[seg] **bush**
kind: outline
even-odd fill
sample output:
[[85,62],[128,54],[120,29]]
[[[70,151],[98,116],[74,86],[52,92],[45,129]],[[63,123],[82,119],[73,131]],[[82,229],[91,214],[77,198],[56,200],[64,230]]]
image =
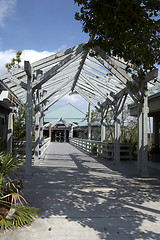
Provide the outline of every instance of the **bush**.
[[21,190],[23,186],[21,181],[18,177],[15,171],[16,167],[22,165],[23,161],[17,158],[13,158],[13,156],[9,154],[0,153],[0,230],[3,231],[7,229],[13,229],[14,227],[17,228],[18,226],[22,226],[30,224],[37,216],[38,214],[38,209],[34,207],[30,207],[25,199],[21,194]]

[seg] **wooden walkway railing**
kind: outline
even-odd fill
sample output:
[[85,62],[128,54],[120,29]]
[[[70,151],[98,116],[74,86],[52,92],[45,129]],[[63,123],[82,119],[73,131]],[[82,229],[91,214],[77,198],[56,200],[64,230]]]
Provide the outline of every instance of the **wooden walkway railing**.
[[[24,141],[14,141],[13,144],[13,153],[16,158],[18,157],[23,158],[27,157],[26,156],[25,154],[27,153],[25,153],[26,147],[26,142]],[[40,142],[39,154],[39,158],[41,158],[45,152],[48,147],[50,142],[50,138],[46,138],[48,139],[45,139],[41,141]],[[32,157],[33,159],[34,155],[35,142],[32,142]]]
[[[110,160],[114,160],[114,143],[109,143],[97,141],[85,139],[73,138],[71,140],[70,138],[70,143],[88,152],[98,156],[101,156],[106,159]],[[131,143],[121,143],[120,146],[120,160],[132,160],[132,152],[133,144]]]

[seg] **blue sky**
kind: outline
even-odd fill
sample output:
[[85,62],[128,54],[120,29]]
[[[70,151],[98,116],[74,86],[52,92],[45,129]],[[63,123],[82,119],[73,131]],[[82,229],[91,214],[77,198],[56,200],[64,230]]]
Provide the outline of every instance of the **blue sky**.
[[68,48],[72,46],[88,40],[88,35],[82,32],[81,23],[74,19],[74,13],[79,10],[79,7],[75,4],[73,0],[0,0],[0,7],[4,1],[8,7],[8,8],[0,26],[1,28],[1,37],[0,49],[3,51],[11,48],[16,50],[33,49],[37,51],[54,51],[64,46]]
[[[6,73],[5,64],[8,63],[13,58],[18,50],[22,51],[22,55],[21,57],[22,61],[27,60],[33,62],[47,56],[84,42],[88,41],[89,37],[88,35],[82,32],[81,23],[73,18],[76,11],[79,11],[79,7],[75,4],[73,0],[0,0],[0,74]],[[59,107],[69,102],[74,105],[82,111],[86,112],[88,105],[85,100],[82,99],[76,95],[72,95],[72,97],[66,96],[51,108]]]

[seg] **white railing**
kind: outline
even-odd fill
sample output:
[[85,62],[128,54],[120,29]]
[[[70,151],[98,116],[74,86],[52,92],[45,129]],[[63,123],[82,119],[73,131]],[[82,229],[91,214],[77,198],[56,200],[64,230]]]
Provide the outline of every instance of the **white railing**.
[[41,141],[40,144],[40,157],[42,157],[48,147],[50,143],[50,138],[51,137],[47,138]]
[[[26,156],[26,141],[14,141],[13,144],[13,153],[16,158],[20,157],[21,158],[25,158]],[[40,145],[39,150],[39,158],[41,158],[45,152],[48,147],[50,142],[50,138],[46,138],[48,139],[45,139],[41,141],[40,142],[39,147]],[[32,158],[34,157],[34,153],[35,143],[33,140],[32,145]]]
[[[70,138],[70,143],[84,150],[97,156],[101,156],[106,159],[110,160],[114,160],[114,143],[109,143],[97,141],[85,139],[73,138],[71,140]],[[120,146],[120,159],[123,160],[132,160],[132,152],[133,144],[131,143],[121,143]]]
[[[26,156],[26,141],[14,141],[13,144],[13,153],[16,158],[25,158]],[[35,144],[35,142],[32,142],[32,156],[33,156]]]

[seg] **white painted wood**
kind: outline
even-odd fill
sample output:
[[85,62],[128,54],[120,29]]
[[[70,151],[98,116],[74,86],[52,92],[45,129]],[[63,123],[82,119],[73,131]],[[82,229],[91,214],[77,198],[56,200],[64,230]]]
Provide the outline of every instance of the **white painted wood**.
[[7,139],[7,153],[8,151],[11,155],[12,152],[12,148],[13,138],[13,114],[11,111],[8,116],[8,124]]
[[138,172],[142,177],[148,176],[148,97],[146,97],[148,96],[144,97],[144,101],[143,106],[139,105],[138,126],[138,161],[137,166]]
[[[27,84],[27,100],[26,109],[27,113],[26,126],[26,158],[25,169],[25,173],[24,177],[27,178],[31,178],[32,174],[32,122],[33,110],[32,87],[32,75],[31,71],[28,75]],[[26,73],[28,73],[28,70],[31,69],[30,66],[26,66],[31,64],[27,61],[24,65],[26,68]]]
[[88,138],[90,141],[91,137],[91,104],[89,101],[88,108]]
[[58,92],[58,96],[55,98],[57,99],[55,99],[50,102],[49,101],[49,105],[48,103],[44,108],[44,112],[45,111],[54,104],[60,99],[66,95],[70,92],[70,88],[67,88],[67,90],[65,90]]
[[78,45],[68,49],[55,54],[51,55],[47,57],[37,61],[32,64],[34,70],[42,69],[50,66],[54,64],[55,64],[61,60],[60,58],[76,52],[77,50],[77,49],[81,48],[83,51],[83,46],[87,43],[83,43],[83,44]]
[[34,157],[34,164],[36,165],[39,161],[39,157],[40,145],[39,147],[40,139],[40,94],[38,89],[35,95],[35,123],[34,127],[35,131],[34,129],[35,133],[35,142]]
[[124,73],[120,69],[113,65],[111,63],[108,59],[108,62],[100,52],[100,56],[96,56],[95,58],[105,67],[117,78],[118,78],[118,79],[121,83],[125,85],[129,77],[130,80],[129,76]]
[[81,49],[77,49],[76,55],[71,54],[65,58],[65,59],[61,61],[53,67],[41,77],[40,82],[33,87],[33,90],[35,90],[35,89],[40,87],[51,78],[61,71],[69,65],[78,58],[80,57],[82,49],[80,48]]
[[71,125],[69,131],[69,140],[70,142],[73,137],[73,125]]
[[[88,102],[91,103],[92,106],[97,108],[98,110],[99,106],[95,103],[97,102],[95,102],[90,98],[89,98],[88,94],[87,94],[82,90],[76,86],[75,90]],[[90,93],[90,97],[91,95],[94,99],[94,95],[93,97]],[[98,98],[97,100],[99,101]]]
[[121,118],[120,114],[117,116],[115,116],[115,122],[114,124],[115,128],[114,132],[115,130],[114,135],[114,163],[116,164],[120,164],[120,142],[121,130],[120,126]]
[[72,79],[70,79],[66,82],[58,85],[58,87],[56,87],[53,89],[54,90],[50,92],[45,95],[44,96],[40,101],[40,103],[42,103],[55,94],[60,91],[65,87],[68,88],[68,86],[72,81]]
[[40,134],[39,132],[40,137],[40,141],[44,140],[43,139],[43,131],[44,117],[44,104],[40,104],[40,121],[39,119],[40,123],[39,125],[40,127]]

